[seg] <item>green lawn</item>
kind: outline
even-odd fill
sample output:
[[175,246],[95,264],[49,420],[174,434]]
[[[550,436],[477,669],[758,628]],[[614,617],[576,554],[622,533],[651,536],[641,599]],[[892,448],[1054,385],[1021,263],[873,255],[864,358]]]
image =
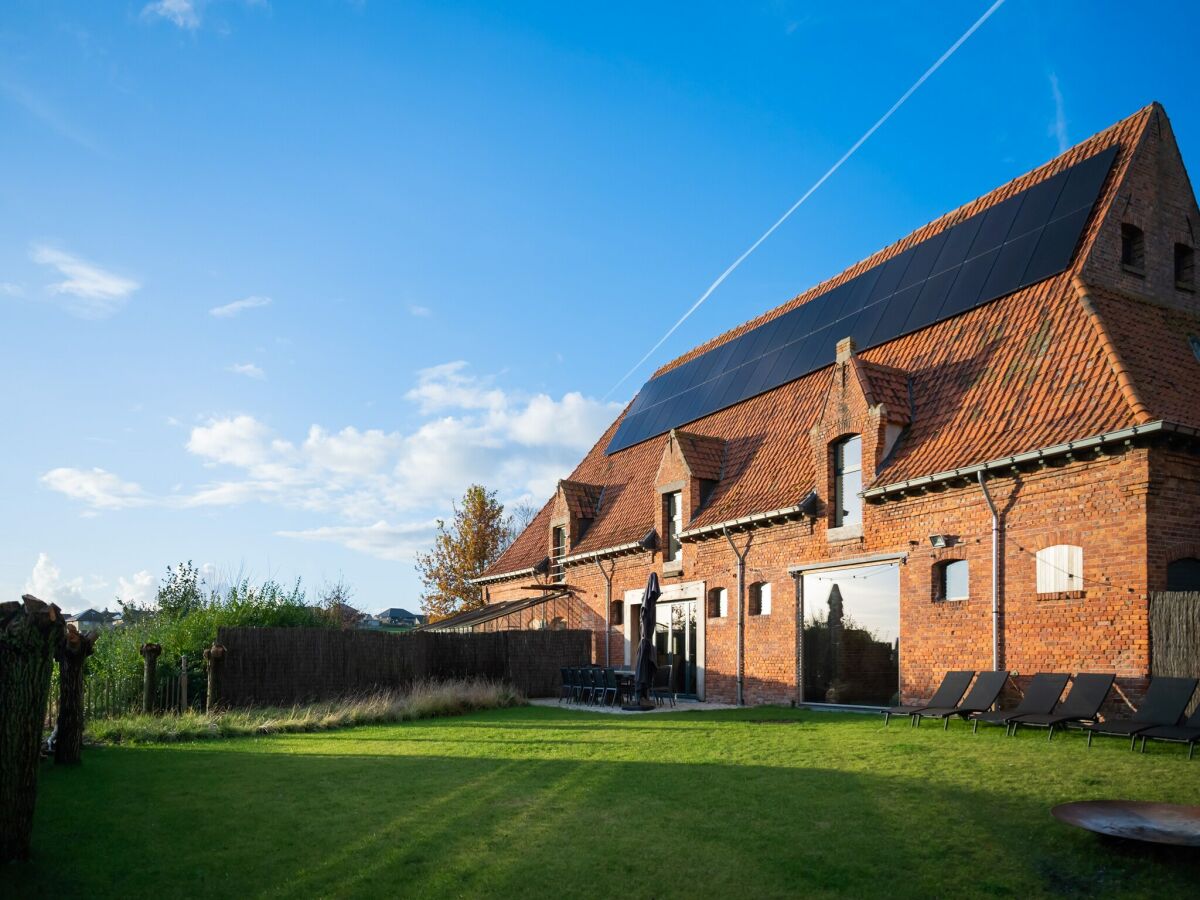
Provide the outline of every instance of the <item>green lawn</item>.
[[1200,765],[1174,744],[1131,755],[1122,739],[1100,741],[1088,752],[1079,734],[1047,741],[1043,730],[1008,739],[994,727],[973,736],[965,725],[911,729],[902,721],[883,731],[879,718],[770,709],[619,717],[542,708],[518,708],[438,720],[321,733],[87,751],[82,768],[43,767],[32,864],[0,872],[0,894],[22,896],[322,896],[759,897],[809,895],[1095,895],[1196,896],[1200,880],[1198,854],[1107,842],[1052,820],[1050,806],[1071,799],[1118,797],[1200,803]]

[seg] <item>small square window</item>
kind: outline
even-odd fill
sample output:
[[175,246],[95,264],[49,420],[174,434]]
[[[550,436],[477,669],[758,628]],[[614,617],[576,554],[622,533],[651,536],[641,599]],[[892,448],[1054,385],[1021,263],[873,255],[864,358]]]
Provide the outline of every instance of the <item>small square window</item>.
[[959,601],[969,599],[969,563],[965,560],[950,560],[938,563],[935,567],[935,599],[943,601]]
[[755,616],[771,615],[772,603],[772,584],[758,582],[751,585],[749,591],[749,614]]
[[709,590],[708,595],[708,616],[714,618],[725,618],[728,614],[728,591],[724,588],[714,588]]
[[613,600],[610,605],[610,624],[613,626],[624,626],[624,602],[619,600]]

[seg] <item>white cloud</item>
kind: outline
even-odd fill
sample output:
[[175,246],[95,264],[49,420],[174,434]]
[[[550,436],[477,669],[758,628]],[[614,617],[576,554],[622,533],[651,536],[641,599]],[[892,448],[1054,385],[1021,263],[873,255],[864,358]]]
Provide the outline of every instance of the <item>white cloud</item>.
[[408,311],[412,316],[417,317],[427,318],[432,316],[433,312],[431,308],[426,306],[414,304],[408,307]]
[[228,507],[254,502],[329,516],[335,520],[318,528],[277,532],[289,538],[333,542],[387,559],[408,558],[414,545],[427,545],[429,519],[447,515],[451,503],[474,481],[498,489],[503,497],[546,498],[619,411],[619,403],[605,403],[571,392],[557,400],[545,394],[527,395],[505,392],[488,379],[476,378],[462,361],[422,370],[408,398],[428,417],[410,431],[310,426],[302,440],[287,440],[257,418],[244,414],[211,419],[191,429],[185,449],[218,475],[211,482],[190,487],[181,485],[168,494],[150,499],[136,485],[122,493],[118,478],[102,471],[55,470],[42,478],[60,490],[94,505],[152,503],[175,508]]
[[0,282],[0,294],[14,297],[23,296],[24,290],[22,286],[18,284],[10,282]]
[[146,505],[149,501],[140,486],[135,483],[125,481],[118,476],[98,467],[89,470],[61,467],[46,472],[40,480],[46,487],[82,502],[94,509],[123,509]]
[[82,318],[97,319],[111,316],[124,306],[129,296],[141,286],[137,281],[114,273],[60,250],[36,243],[30,250],[30,258],[36,263],[53,267],[63,276],[65,280],[47,285],[47,289],[53,294],[63,297],[61,303],[69,312]]
[[1064,153],[1069,149],[1070,145],[1067,129],[1067,125],[1064,102],[1058,79],[1055,73],[1050,73],[1049,77],[1055,108],[1055,116],[1050,130],[1052,135],[1056,138],[1059,152]]
[[419,404],[422,412],[428,413],[448,408],[471,409],[501,408],[508,402],[503,392],[489,386],[488,381],[466,373],[469,364],[460,360],[418,370],[418,385],[407,392],[406,398]]
[[168,21],[180,28],[192,31],[200,26],[200,15],[193,0],[156,0],[147,4],[142,10],[142,16],[148,18],[160,18]]
[[360,526],[330,526],[298,531],[278,531],[277,535],[294,539],[334,543],[382,559],[396,561],[411,561],[418,551],[428,548],[436,531],[436,521],[391,525],[382,520],[370,525]]
[[157,599],[157,580],[153,574],[147,570],[143,570],[136,573],[129,578],[119,577],[116,595],[120,600],[128,604],[134,603],[140,606],[153,605]]
[[268,306],[273,302],[271,297],[252,295],[245,298],[212,308],[208,311],[211,316],[219,318],[230,318],[238,316],[245,310]]
[[236,374],[252,378],[259,379],[265,378],[265,374],[264,370],[254,363],[234,363],[227,367],[227,371]]
[[25,584],[24,591],[48,603],[55,603],[65,612],[72,614],[82,612],[94,604],[87,596],[103,589],[107,585],[103,580],[95,577],[86,580],[82,577],[64,580],[60,571],[51,560],[47,553],[43,552],[38,555],[37,560]]

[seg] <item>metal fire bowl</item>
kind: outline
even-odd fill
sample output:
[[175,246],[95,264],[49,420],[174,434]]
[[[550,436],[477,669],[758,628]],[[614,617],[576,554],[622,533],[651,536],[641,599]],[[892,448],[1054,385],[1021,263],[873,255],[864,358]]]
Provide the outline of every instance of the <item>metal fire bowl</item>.
[[1200,846],[1200,807],[1165,803],[1113,800],[1068,802],[1054,807],[1051,812],[1059,821],[1097,833],[1132,840],[1186,846]]

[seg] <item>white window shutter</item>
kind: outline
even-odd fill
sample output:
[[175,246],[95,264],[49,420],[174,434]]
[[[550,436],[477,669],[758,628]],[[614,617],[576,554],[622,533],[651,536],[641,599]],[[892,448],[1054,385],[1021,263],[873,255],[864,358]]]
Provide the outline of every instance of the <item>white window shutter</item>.
[[765,583],[761,586],[760,599],[760,614],[767,615],[771,614],[772,596],[771,590],[773,586],[769,583]]

